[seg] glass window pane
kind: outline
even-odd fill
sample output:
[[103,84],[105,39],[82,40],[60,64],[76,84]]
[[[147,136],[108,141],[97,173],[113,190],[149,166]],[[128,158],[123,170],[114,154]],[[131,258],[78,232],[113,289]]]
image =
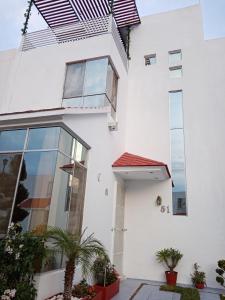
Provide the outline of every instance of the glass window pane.
[[84,199],[85,194],[86,174],[86,168],[83,166],[77,163],[75,163],[74,173],[71,184],[72,184],[72,190],[69,207],[69,211],[68,228],[69,231],[74,234],[79,234],[81,233],[83,217]]
[[20,180],[18,189],[16,197],[15,205],[13,215],[13,222],[20,222],[22,226],[24,231],[33,229],[39,225],[46,225],[48,222],[48,216],[52,193],[52,189],[54,177],[56,162],[57,155],[57,151],[51,151],[47,152],[29,152],[25,153],[24,158],[22,169],[20,176]]
[[117,76],[110,63],[108,64],[107,81],[106,92],[108,97],[114,108],[116,107],[117,89],[118,80]]
[[0,154],[0,237],[2,237],[7,232],[13,201],[16,185],[20,166],[22,154]]
[[181,78],[182,76],[182,68],[178,67],[180,68],[170,68],[169,70],[170,78]]
[[183,128],[183,117],[182,98],[182,92],[180,91],[178,92],[171,92],[169,93],[170,107],[170,127],[171,129],[178,128]]
[[26,136],[26,130],[8,130],[6,131],[0,131],[0,151],[6,151],[23,150]]
[[63,98],[70,98],[82,96],[83,92],[84,77],[85,69],[85,64],[84,62],[82,63],[68,64],[67,67],[65,83],[64,88],[64,93]]
[[88,95],[105,93],[106,91],[106,83],[107,73],[108,59],[106,58],[102,58],[104,59],[99,59],[86,62],[85,83],[84,91],[84,95]]
[[76,97],[78,98],[63,99],[63,107],[83,107],[83,97]]
[[110,104],[105,95],[106,94],[101,94],[103,95],[98,95],[88,96],[84,97],[84,101],[83,106],[86,107],[91,107],[93,108],[98,107],[102,107],[109,106]]
[[171,154],[172,170],[182,170],[185,168],[184,164],[185,160],[184,153],[184,139],[183,130],[181,129],[177,129],[175,130],[171,130]]
[[185,175],[185,171],[183,170],[175,170],[177,171],[173,171],[173,185],[174,183],[173,192],[173,213],[177,215],[185,215],[186,213],[186,188]]
[[48,128],[37,128],[31,129],[29,130],[28,143],[27,149],[31,150],[34,149],[54,149],[58,148],[59,138],[60,132],[60,128],[58,127],[52,127]]
[[87,160],[87,152],[88,152],[87,150],[80,142],[76,141],[75,151],[74,154],[74,158],[76,161],[81,163],[81,164],[85,165],[85,164]]
[[74,164],[71,159],[60,153],[59,152],[57,159],[56,169],[54,181],[53,194],[54,207],[52,207],[49,216],[49,225],[58,227],[66,229],[68,220],[69,206],[72,189],[72,177],[74,166]]
[[176,51],[178,52],[169,52],[169,64],[171,65],[175,65],[180,64],[182,59],[182,55],[181,51]]
[[72,156],[73,142],[73,137],[65,130],[61,128],[60,139],[59,145],[59,149],[64,153],[70,156]]

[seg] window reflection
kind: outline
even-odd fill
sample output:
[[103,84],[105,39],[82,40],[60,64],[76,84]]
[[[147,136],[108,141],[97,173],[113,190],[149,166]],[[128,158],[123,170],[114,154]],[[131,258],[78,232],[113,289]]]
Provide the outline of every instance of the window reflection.
[[173,199],[173,213],[176,215],[186,215],[186,187],[185,166],[184,143],[183,121],[182,104],[182,91],[175,91],[169,93],[170,99],[170,125],[171,147],[171,157],[172,173],[173,185],[174,183],[172,195]]
[[31,150],[34,149],[54,149],[58,148],[59,138],[60,132],[60,128],[58,127],[51,127],[49,128],[34,128],[29,130],[28,143],[27,149]]
[[68,64],[67,67],[65,83],[64,90],[64,98],[70,98],[82,96],[83,92],[84,77],[85,71],[85,64],[83,63],[77,63],[75,64]]
[[23,150],[26,136],[26,130],[7,130],[5,131],[0,131],[0,151],[10,151]]
[[72,156],[72,151],[74,146],[73,143],[74,145],[74,140],[73,138],[68,132],[61,128],[60,139],[59,145],[59,149],[64,153],[70,156]]
[[25,153],[24,158],[23,165],[23,169],[20,175],[20,180],[19,185],[20,187],[17,192],[14,211],[12,220],[16,223],[16,222],[20,222],[24,230],[33,230],[36,226],[48,223],[48,215],[51,199],[52,190],[55,168],[57,153],[56,151],[51,151],[49,152],[35,152]]
[[13,203],[14,195],[16,187],[17,179],[19,171],[21,160],[22,154],[0,154],[0,237],[5,234],[6,234],[9,222],[12,207]]

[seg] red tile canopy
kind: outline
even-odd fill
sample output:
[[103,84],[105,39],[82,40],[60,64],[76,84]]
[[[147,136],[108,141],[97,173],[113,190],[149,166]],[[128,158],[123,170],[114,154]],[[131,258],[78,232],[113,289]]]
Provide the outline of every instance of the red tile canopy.
[[101,17],[109,15],[112,10],[118,28],[139,24],[140,20],[135,0],[32,0],[41,14],[49,26],[52,28],[63,25],[67,25],[78,22],[78,21]]
[[125,152],[125,153],[120,156],[113,164],[112,167],[116,169],[116,168],[135,167],[161,167],[165,168],[167,174],[170,179],[171,177],[167,164],[163,163],[164,162],[157,161],[147,158]]

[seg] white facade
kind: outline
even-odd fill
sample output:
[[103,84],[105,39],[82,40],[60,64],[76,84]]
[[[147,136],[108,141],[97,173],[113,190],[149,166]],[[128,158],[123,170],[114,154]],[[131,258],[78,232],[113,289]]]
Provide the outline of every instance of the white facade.
[[[204,41],[203,36],[200,6],[194,6],[180,10],[144,17],[141,24],[135,27],[131,32],[131,58],[127,71],[112,34],[101,35],[78,41],[42,47],[27,51],[11,50],[0,53],[0,125],[2,129],[45,124],[62,124],[91,147],[88,154],[87,176],[83,222],[83,228],[88,227],[88,231],[92,233],[104,243],[116,265],[125,277],[164,281],[164,268],[156,262],[155,252],[166,247],[175,247],[185,254],[177,268],[179,273],[178,282],[190,284],[190,274],[194,263],[198,262],[206,273],[208,286],[216,287],[215,274],[216,262],[224,256],[225,243],[224,232],[225,190],[223,181],[225,177],[224,160],[225,143],[224,132],[225,89],[224,80],[225,58],[225,39]],[[176,216],[172,214],[172,183],[170,179],[164,181],[134,180],[125,181],[113,173],[112,164],[124,151],[165,162],[171,170],[169,120],[169,100],[168,91],[183,90],[183,106],[187,199],[187,216]],[[108,108],[71,108],[55,110],[61,106],[66,67],[66,63],[96,58],[109,56],[119,77],[118,86],[116,119],[118,128],[114,131],[109,130],[109,124],[112,120]],[[173,79],[169,77],[168,51],[181,49],[183,74],[182,78]],[[156,54],[156,64],[145,66],[144,55]],[[169,208],[163,214],[155,202],[158,195],[162,197],[162,205]],[[58,289],[49,291],[46,286],[46,293],[39,297],[48,297]]]

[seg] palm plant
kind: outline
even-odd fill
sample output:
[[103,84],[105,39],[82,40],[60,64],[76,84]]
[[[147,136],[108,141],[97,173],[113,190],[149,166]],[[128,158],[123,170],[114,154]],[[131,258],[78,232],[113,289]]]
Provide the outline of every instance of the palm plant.
[[107,256],[104,248],[100,241],[94,238],[93,234],[86,237],[84,237],[85,233],[85,229],[82,234],[73,234],[66,230],[60,228],[54,227],[48,229],[46,234],[48,238],[51,238],[54,249],[63,252],[67,259],[66,264],[65,270],[64,285],[64,295],[63,293],[64,300],[71,300],[72,294],[73,277],[74,277],[76,266],[79,264],[81,267],[83,275],[86,276],[91,269],[92,264],[94,259],[99,256]]
[[181,258],[183,257],[183,253],[182,255],[178,250],[171,248],[166,248],[168,249],[164,249],[157,252],[156,254],[158,262],[163,263],[165,263],[168,268],[171,271],[169,272],[173,272]]

